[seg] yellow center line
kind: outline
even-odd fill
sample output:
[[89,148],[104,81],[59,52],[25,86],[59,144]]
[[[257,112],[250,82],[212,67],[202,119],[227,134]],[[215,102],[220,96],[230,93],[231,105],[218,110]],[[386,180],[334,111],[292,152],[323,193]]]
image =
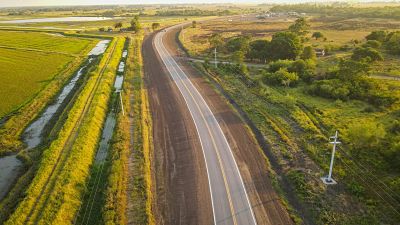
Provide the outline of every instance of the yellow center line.
[[[183,81],[182,83],[183,85],[188,92],[192,98],[198,109],[202,118],[205,122],[205,124],[209,133],[214,147],[216,152],[219,164],[221,168],[222,176],[223,176],[224,184],[226,190],[229,203],[232,217],[234,224],[235,225],[237,225],[236,217],[234,208],[231,197],[230,190],[228,186],[226,175],[224,169],[222,162],[215,140],[213,136],[210,128],[207,122],[206,121],[205,117],[202,112],[199,105],[198,104],[195,100],[195,98],[192,94],[187,86]],[[179,66],[177,63],[175,64],[178,66]],[[189,79],[188,76],[187,79]]]

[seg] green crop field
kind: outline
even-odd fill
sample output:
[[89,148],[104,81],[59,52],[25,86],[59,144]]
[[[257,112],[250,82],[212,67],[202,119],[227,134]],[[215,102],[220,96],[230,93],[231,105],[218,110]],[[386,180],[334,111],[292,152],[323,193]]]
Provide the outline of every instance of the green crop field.
[[86,53],[86,50],[94,44],[94,41],[87,40],[76,38],[54,36],[50,34],[42,33],[12,32],[0,31],[0,80],[2,84],[0,91],[0,97],[2,100],[0,104],[0,118],[6,115],[31,99],[53,79],[58,76],[56,75],[69,64],[75,58],[72,54]]

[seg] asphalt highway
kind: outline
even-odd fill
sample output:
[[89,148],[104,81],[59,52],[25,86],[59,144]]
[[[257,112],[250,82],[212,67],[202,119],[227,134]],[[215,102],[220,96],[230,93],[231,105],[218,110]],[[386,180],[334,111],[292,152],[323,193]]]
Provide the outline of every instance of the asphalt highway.
[[169,73],[183,97],[194,121],[201,144],[206,165],[212,205],[214,220],[214,224],[235,224],[233,225],[257,224],[247,193],[234,156],[225,136],[220,126],[213,113],[201,95],[181,68],[165,47],[163,43],[163,38],[166,32],[174,28],[172,27],[158,33],[154,39],[154,45],[158,53]]

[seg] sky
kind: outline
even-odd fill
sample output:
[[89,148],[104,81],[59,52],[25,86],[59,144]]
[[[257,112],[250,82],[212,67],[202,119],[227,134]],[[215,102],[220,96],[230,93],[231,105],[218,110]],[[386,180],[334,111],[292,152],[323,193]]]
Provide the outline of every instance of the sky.
[[[95,5],[118,4],[165,4],[188,3],[216,3],[216,0],[0,0],[0,7],[6,7],[29,6],[43,6],[66,5]],[[325,0],[218,0],[217,3],[277,3],[282,2],[286,3],[305,2],[309,1],[314,2],[328,2]]]

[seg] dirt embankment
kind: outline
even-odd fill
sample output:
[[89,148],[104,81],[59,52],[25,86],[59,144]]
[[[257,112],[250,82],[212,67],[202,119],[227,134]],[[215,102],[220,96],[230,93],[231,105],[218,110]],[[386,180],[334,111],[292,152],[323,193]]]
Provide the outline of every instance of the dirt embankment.
[[153,120],[154,156],[152,160],[154,203],[154,214],[157,224],[213,224],[211,202],[205,165],[200,143],[197,135],[194,123],[183,99],[155,51],[152,42],[154,35],[146,37],[144,42],[142,52],[144,59],[144,63],[145,81],[148,89],[151,112]]
[[[262,153],[254,138],[245,124],[222,96],[216,92],[200,73],[185,61],[181,60],[179,63],[185,72],[202,95],[213,112],[221,126],[231,146],[238,164],[240,171],[251,201],[258,224],[291,224],[293,223],[281,202],[271,183],[266,162]],[[177,33],[180,29],[176,29],[175,31],[167,33],[164,42],[169,50],[177,55],[182,54],[177,43]]]

